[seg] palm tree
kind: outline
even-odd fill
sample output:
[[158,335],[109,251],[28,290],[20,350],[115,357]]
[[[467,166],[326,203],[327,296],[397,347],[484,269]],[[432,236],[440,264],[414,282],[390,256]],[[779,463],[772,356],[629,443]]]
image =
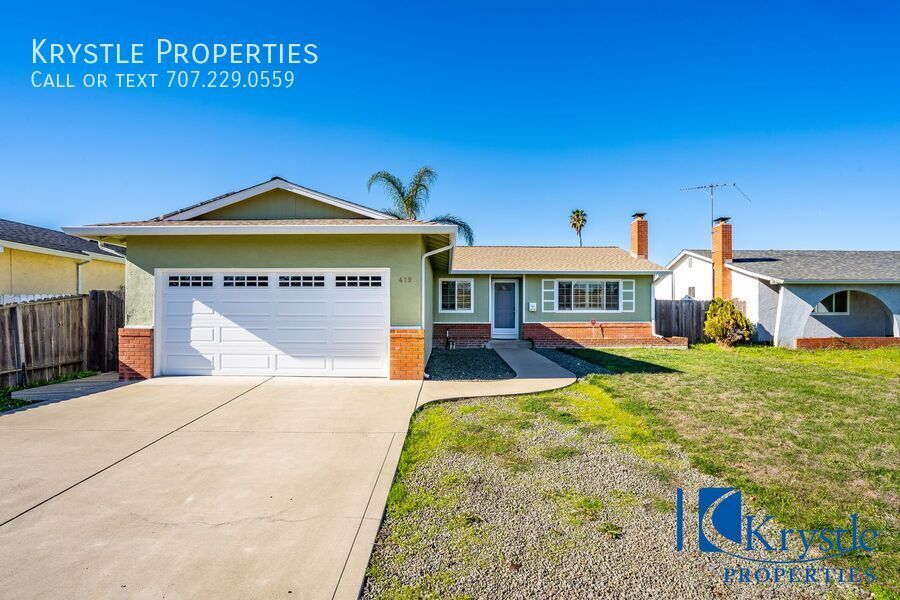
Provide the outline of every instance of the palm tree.
[[[382,211],[399,219],[412,220],[418,220],[430,198],[430,191],[437,178],[437,174],[430,166],[423,166],[414,175],[407,186],[399,178],[387,171],[378,171],[369,178],[368,185],[369,191],[374,184],[380,184],[386,191],[393,204],[392,208],[387,208]],[[456,225],[460,234],[469,246],[474,243],[474,233],[472,229],[466,222],[451,214],[445,214],[428,219],[429,222]]]
[[582,230],[587,222],[587,213],[579,208],[572,211],[570,218],[570,226],[574,229],[578,236],[579,240],[579,246],[582,246]]

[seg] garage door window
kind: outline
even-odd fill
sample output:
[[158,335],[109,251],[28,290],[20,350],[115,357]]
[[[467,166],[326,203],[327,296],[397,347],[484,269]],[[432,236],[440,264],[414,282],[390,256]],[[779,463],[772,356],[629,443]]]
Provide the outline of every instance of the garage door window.
[[335,283],[336,287],[381,287],[382,283],[382,276],[358,275],[340,275],[336,276]]
[[279,287],[325,287],[325,278],[321,275],[289,275],[287,276],[279,276]]
[[213,287],[213,279],[211,275],[177,275],[168,277],[168,287]]
[[226,275],[224,278],[224,287],[268,287],[268,276],[258,275]]

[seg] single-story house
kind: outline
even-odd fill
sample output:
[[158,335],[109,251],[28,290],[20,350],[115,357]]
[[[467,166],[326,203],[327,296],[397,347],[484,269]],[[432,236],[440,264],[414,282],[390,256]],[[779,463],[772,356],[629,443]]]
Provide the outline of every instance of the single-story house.
[[0,295],[62,294],[79,294],[94,290],[117,290],[124,286],[125,274],[124,248],[107,245],[73,236],[62,232],[8,220],[0,219]]
[[456,247],[457,226],[399,219],[372,209],[276,178],[150,220],[64,228],[67,232],[99,241],[127,245],[125,326],[120,333],[121,375],[128,378],[186,374],[258,374],[312,376],[362,376],[421,379],[432,347],[481,345],[492,339],[532,339],[537,346],[586,345],[685,345],[683,338],[666,339],[653,335],[653,277],[666,271],[647,259],[648,222],[638,214],[632,224],[632,252],[618,248]]
[[780,346],[803,348],[896,345],[900,340],[900,251],[732,250],[732,227],[727,218],[720,218],[714,226],[712,250],[687,249],[680,252],[666,267],[671,272],[657,278],[654,286],[656,298],[709,300],[714,297],[731,298],[746,302],[746,315],[756,325],[755,340]]

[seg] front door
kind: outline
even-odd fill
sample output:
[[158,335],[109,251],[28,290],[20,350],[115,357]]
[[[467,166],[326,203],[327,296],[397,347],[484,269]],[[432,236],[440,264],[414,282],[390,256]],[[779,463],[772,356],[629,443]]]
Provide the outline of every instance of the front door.
[[493,287],[492,337],[496,339],[518,339],[518,317],[517,280],[494,280]]

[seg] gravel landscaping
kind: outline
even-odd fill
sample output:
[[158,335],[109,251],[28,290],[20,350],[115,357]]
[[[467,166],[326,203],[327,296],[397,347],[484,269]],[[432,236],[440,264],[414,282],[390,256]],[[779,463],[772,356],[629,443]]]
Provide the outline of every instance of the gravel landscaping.
[[[721,480],[698,472],[678,449],[654,437],[641,418],[626,412],[598,388],[582,380],[563,390],[517,397],[472,399],[427,406],[415,415],[389,499],[387,515],[379,533],[367,573],[363,598],[615,598],[638,597],[693,598],[819,597],[830,591],[822,586],[755,584],[727,585],[721,581],[723,568],[737,566],[726,555],[697,552],[695,500],[698,488],[726,486]],[[686,520],[684,529],[686,551],[674,552],[674,500],[676,487],[684,488]],[[843,587],[840,595],[857,594],[857,589]]]
[[454,350],[440,349],[433,349],[425,370],[433,381],[483,381],[507,379],[515,377],[515,373],[503,359],[492,349],[458,349]]
[[576,377],[581,378],[591,374],[609,374],[609,371],[597,365],[566,352],[562,350],[554,349],[534,349],[535,352],[553,361],[573,373]]

